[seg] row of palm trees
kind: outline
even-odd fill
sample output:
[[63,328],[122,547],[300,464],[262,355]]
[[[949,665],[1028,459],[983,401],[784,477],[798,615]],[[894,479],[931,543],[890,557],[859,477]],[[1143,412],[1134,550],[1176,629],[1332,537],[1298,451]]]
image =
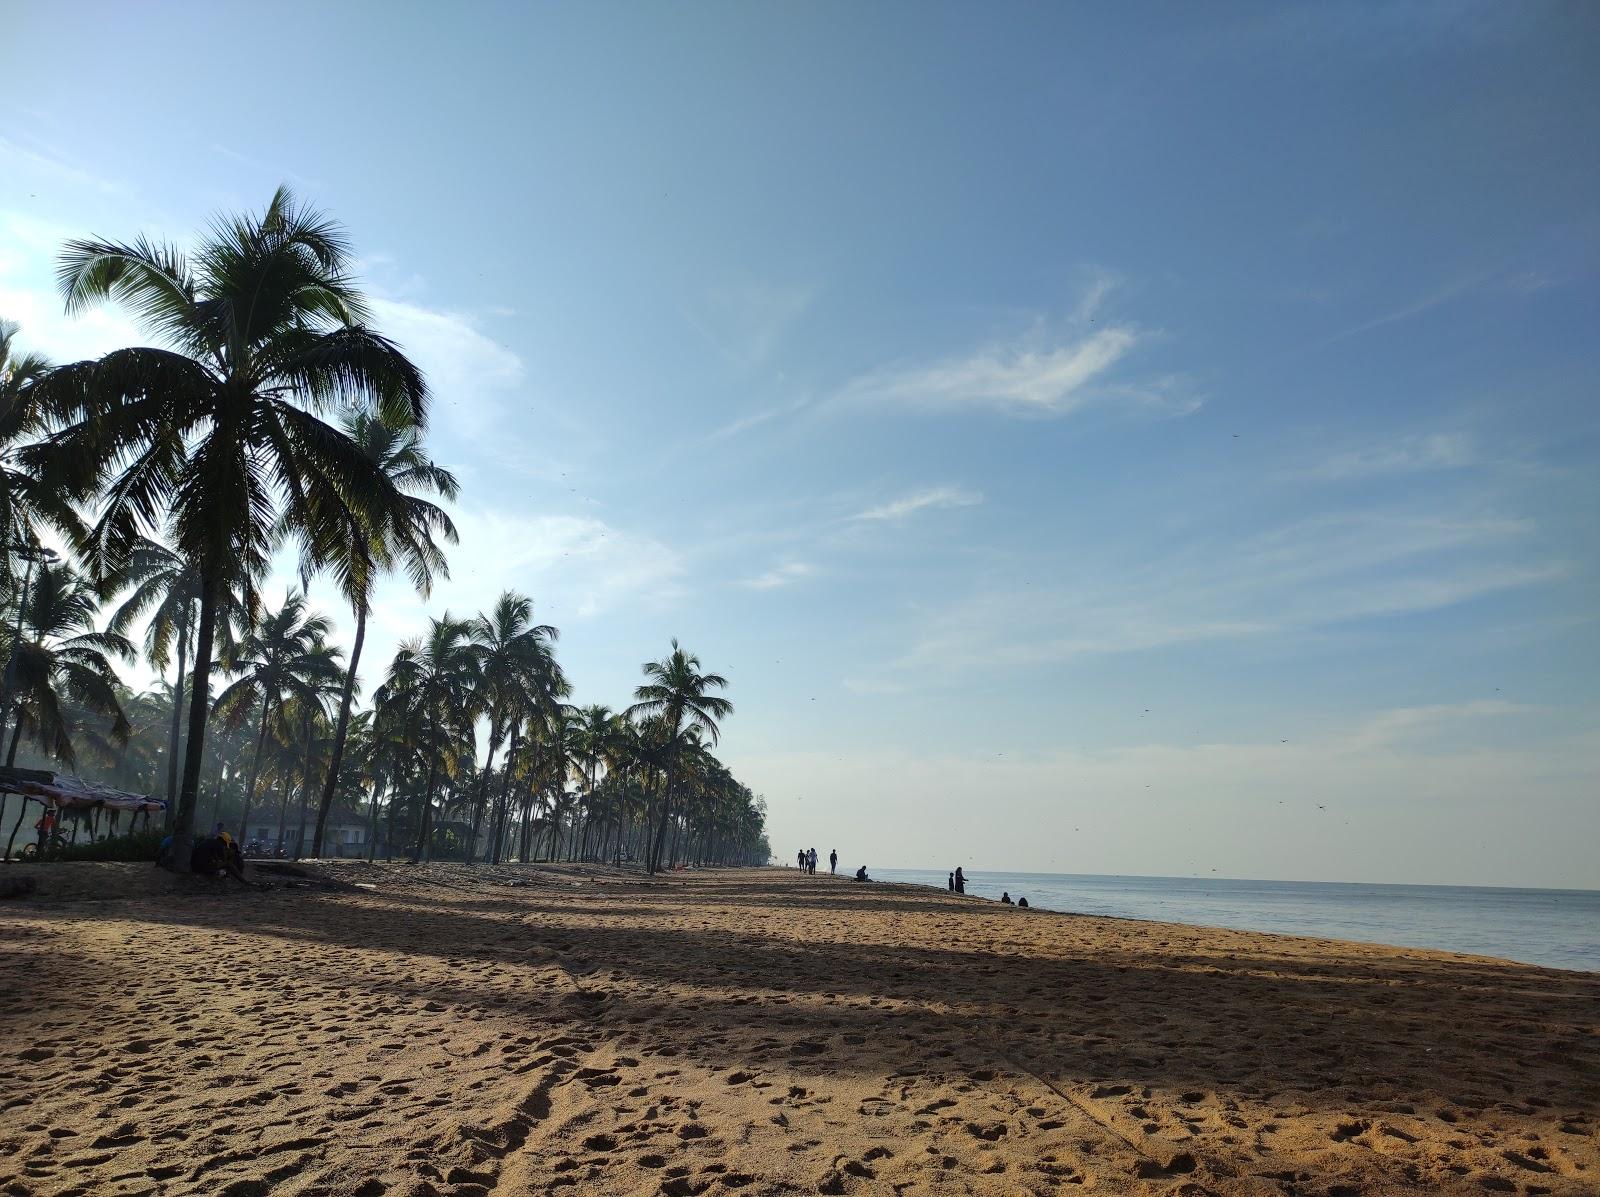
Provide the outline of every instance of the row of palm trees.
[[[643,859],[652,870],[680,861],[765,860],[762,805],[710,753],[731,704],[715,693],[727,684],[680,648],[644,667],[646,678],[626,712],[570,706],[570,688],[554,656],[555,628],[533,624],[531,600],[511,592],[472,620],[444,615],[397,651],[366,709],[358,710],[359,666],[376,582],[402,570],[422,595],[448,570],[444,547],[457,538],[443,504],[457,495],[457,481],[424,453],[428,386],[401,348],[370,327],[342,229],[280,189],[260,216],[221,218],[191,255],[149,240],[69,242],[58,276],[68,313],[109,301],[128,307],[160,342],[61,367],[13,351],[14,327],[0,324],[0,573],[6,663],[0,713],[9,764],[25,737],[52,759],[75,765],[81,743],[108,778],[134,776],[167,793],[179,867],[184,867],[207,781],[215,812],[231,791],[244,824],[268,787],[280,797],[279,828],[295,795],[312,854],[320,854],[335,801],[360,802],[421,860],[441,848],[497,861],[545,855]],[[269,610],[260,591],[274,555],[286,547],[298,554],[300,577],[331,576],[351,610],[355,631],[348,658],[331,642],[332,624],[296,590]],[[129,695],[111,663],[139,653],[130,636],[143,628],[143,654],[166,680],[151,695]]]

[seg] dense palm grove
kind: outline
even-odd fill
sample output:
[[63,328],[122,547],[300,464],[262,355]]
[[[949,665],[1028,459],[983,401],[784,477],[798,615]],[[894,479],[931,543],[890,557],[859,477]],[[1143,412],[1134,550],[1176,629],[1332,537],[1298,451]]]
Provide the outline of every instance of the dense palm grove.
[[[220,820],[242,830],[266,826],[263,849],[316,856],[350,851],[349,821],[359,816],[362,854],[498,862],[550,859],[642,862],[652,871],[682,863],[765,863],[764,805],[713,756],[721,722],[732,712],[724,680],[673,641],[624,710],[573,704],[551,626],[535,623],[531,599],[509,591],[473,617],[442,613],[377,669],[361,660],[376,581],[402,571],[423,596],[447,570],[456,480],[425,453],[428,386],[401,348],[374,330],[348,269],[350,250],[339,227],[280,191],[260,216],[220,219],[191,255],[153,242],[72,241],[64,248],[58,277],[68,312],[114,302],[138,317],[160,347],[128,347],[95,360],[59,365],[20,352],[16,327],[0,323],[0,586],[5,672],[0,707],[6,765],[57,768],[166,800],[180,868],[195,830]],[[300,581],[329,576],[348,605],[354,639],[334,644],[330,615],[312,609],[302,588],[266,594],[270,563],[283,550],[298,555]],[[143,658],[163,680],[134,694],[116,670]],[[362,693],[363,667],[380,681]]]

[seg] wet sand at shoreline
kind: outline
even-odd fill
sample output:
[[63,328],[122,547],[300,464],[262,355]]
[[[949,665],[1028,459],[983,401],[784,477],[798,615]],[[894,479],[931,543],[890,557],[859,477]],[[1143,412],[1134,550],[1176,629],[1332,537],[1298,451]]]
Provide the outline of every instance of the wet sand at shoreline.
[[774,870],[676,875],[653,882],[599,870],[341,864],[315,870],[337,884],[243,892],[130,866],[38,866],[39,896],[0,904],[0,1194],[447,1195],[521,1194],[1105,1193],[1335,1197],[1407,1192],[1600,1194],[1600,977],[1444,953],[1013,909],[916,887],[872,885]]

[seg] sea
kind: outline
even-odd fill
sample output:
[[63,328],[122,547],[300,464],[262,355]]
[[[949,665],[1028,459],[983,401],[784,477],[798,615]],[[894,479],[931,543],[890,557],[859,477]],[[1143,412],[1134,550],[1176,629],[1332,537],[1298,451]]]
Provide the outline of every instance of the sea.
[[[1489,956],[1568,970],[1600,971],[1600,891],[1385,884],[1015,873],[966,872],[966,894],[995,899],[1004,891],[1041,909],[1426,948]],[[946,888],[948,872],[878,868],[873,879]]]

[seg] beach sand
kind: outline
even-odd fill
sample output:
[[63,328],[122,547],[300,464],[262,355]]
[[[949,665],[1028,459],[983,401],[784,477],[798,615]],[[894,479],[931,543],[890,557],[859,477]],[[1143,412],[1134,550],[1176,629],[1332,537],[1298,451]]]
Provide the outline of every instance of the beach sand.
[[39,894],[0,904],[0,1194],[329,1195],[971,1193],[1277,1194],[1322,1197],[1414,1192],[1600,1195],[1600,976],[1414,950],[1010,909],[934,891],[768,871],[680,874],[658,881],[589,870],[329,865],[317,875],[376,887],[293,885],[256,893],[125,865],[38,866]]

